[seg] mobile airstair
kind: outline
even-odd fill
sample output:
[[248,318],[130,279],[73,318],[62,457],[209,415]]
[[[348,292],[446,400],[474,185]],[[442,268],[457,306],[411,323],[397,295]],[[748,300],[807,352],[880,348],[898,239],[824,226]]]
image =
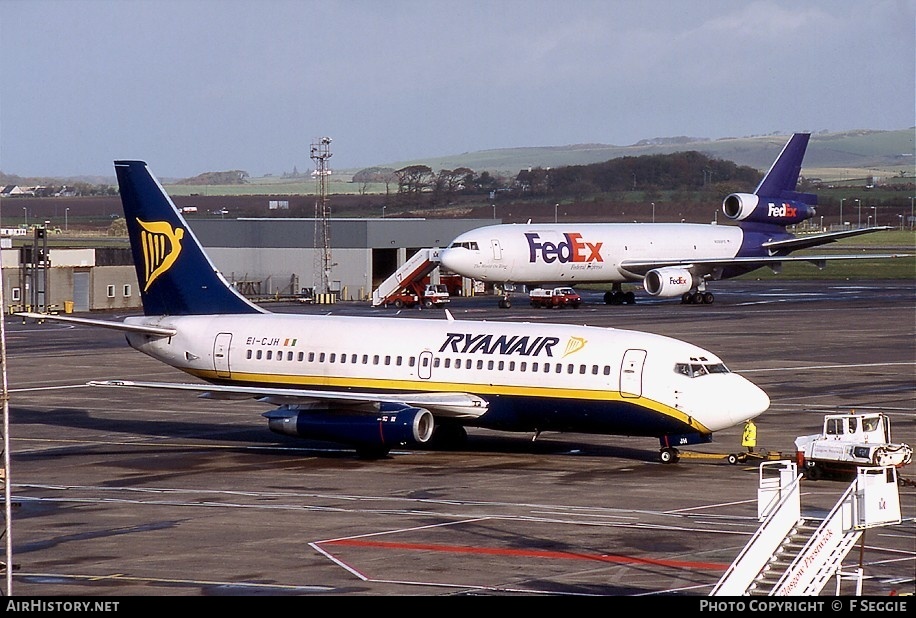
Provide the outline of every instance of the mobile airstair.
[[419,250],[414,254],[400,267],[374,290],[372,296],[372,306],[375,307],[386,304],[391,298],[413,283],[423,279],[440,265],[440,248],[425,248]]
[[862,569],[852,574],[841,571],[842,563],[867,528],[901,523],[897,471],[895,467],[858,467],[856,478],[824,520],[808,519],[801,517],[800,483],[803,477],[797,473],[797,464],[786,460],[761,463],[758,493],[758,519],[763,523],[711,592],[710,596],[817,596],[831,578],[836,578],[837,595],[843,578],[857,580],[856,595],[862,594]]

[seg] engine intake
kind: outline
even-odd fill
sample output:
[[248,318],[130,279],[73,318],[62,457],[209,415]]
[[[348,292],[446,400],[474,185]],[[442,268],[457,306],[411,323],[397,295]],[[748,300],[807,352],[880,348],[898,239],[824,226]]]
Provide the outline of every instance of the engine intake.
[[758,196],[752,194],[738,193],[734,193],[727,196],[723,202],[723,212],[728,219],[737,220],[743,220],[752,215],[758,204],[759,200]]

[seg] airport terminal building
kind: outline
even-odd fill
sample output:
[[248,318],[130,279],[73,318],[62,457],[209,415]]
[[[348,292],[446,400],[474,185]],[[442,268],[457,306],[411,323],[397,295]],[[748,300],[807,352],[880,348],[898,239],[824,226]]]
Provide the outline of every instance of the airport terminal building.
[[[376,286],[390,275],[418,249],[447,246],[453,238],[468,230],[501,222],[493,219],[431,219],[417,218],[329,219],[327,231],[329,261],[325,259],[326,251],[316,227],[315,218],[275,218],[199,219],[191,218],[188,225],[209,254],[217,269],[244,294],[254,300],[283,299],[301,296],[305,290],[324,288],[323,265],[328,261],[327,290],[338,300],[368,300]],[[2,249],[2,268],[5,311],[34,310],[91,311],[136,309],[140,307],[140,297],[136,275],[126,238],[123,247],[72,248],[47,248],[45,235],[37,228],[23,246]],[[431,276],[434,281],[439,273],[434,271]]]

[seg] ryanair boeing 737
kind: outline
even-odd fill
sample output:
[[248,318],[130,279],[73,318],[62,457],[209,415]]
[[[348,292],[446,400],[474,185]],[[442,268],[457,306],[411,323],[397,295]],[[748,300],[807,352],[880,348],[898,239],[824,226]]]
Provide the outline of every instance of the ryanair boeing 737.
[[214,399],[254,398],[273,407],[265,413],[269,429],[277,433],[347,444],[364,457],[384,457],[392,447],[461,440],[467,426],[517,432],[567,431],[659,438],[663,463],[678,460],[678,446],[711,441],[712,433],[744,422],[769,409],[769,399],[761,389],[728,369],[717,355],[686,342],[654,334],[585,326],[458,321],[447,312],[442,320],[269,313],[237,292],[214,266],[166,192],[142,160],[114,162],[142,298],[144,315],[127,317],[123,322],[29,313],[19,315],[121,329],[131,347],[201,380],[192,384],[118,381],[93,382],[97,386],[181,389]]
[[[684,304],[711,304],[715,296],[706,288],[709,281],[732,278],[768,265],[776,272],[785,261],[806,261],[821,268],[830,260],[899,257],[894,255],[811,255],[789,256],[790,252],[831,243],[838,239],[890,228],[872,227],[794,237],[786,228],[814,217],[817,195],[796,192],[797,185],[810,134],[800,132],[793,135],[753,193],[734,193],[724,198],[723,213],[738,225],[673,223],[507,224],[488,226],[465,232],[439,253],[442,267],[463,276],[481,281],[504,284],[507,290],[516,284],[550,287],[557,285],[570,286],[583,283],[612,283],[604,299],[607,304],[635,304],[634,292],[622,292],[622,283],[641,283],[648,294],[657,297],[680,297]],[[511,304],[508,291],[500,300],[499,307],[508,308]]]

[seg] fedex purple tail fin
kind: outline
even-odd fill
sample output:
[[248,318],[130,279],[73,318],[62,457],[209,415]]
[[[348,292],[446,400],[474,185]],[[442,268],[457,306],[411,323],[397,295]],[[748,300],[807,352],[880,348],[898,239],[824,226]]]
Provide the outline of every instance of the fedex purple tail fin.
[[742,193],[732,193],[723,200],[723,213],[730,219],[740,221],[743,228],[747,224],[761,224],[765,226],[778,226],[784,230],[786,226],[795,224],[813,217],[816,213],[817,195],[797,192],[796,190],[804,157],[810,137],[810,133],[795,133],[786,144],[778,157],[752,194]]

